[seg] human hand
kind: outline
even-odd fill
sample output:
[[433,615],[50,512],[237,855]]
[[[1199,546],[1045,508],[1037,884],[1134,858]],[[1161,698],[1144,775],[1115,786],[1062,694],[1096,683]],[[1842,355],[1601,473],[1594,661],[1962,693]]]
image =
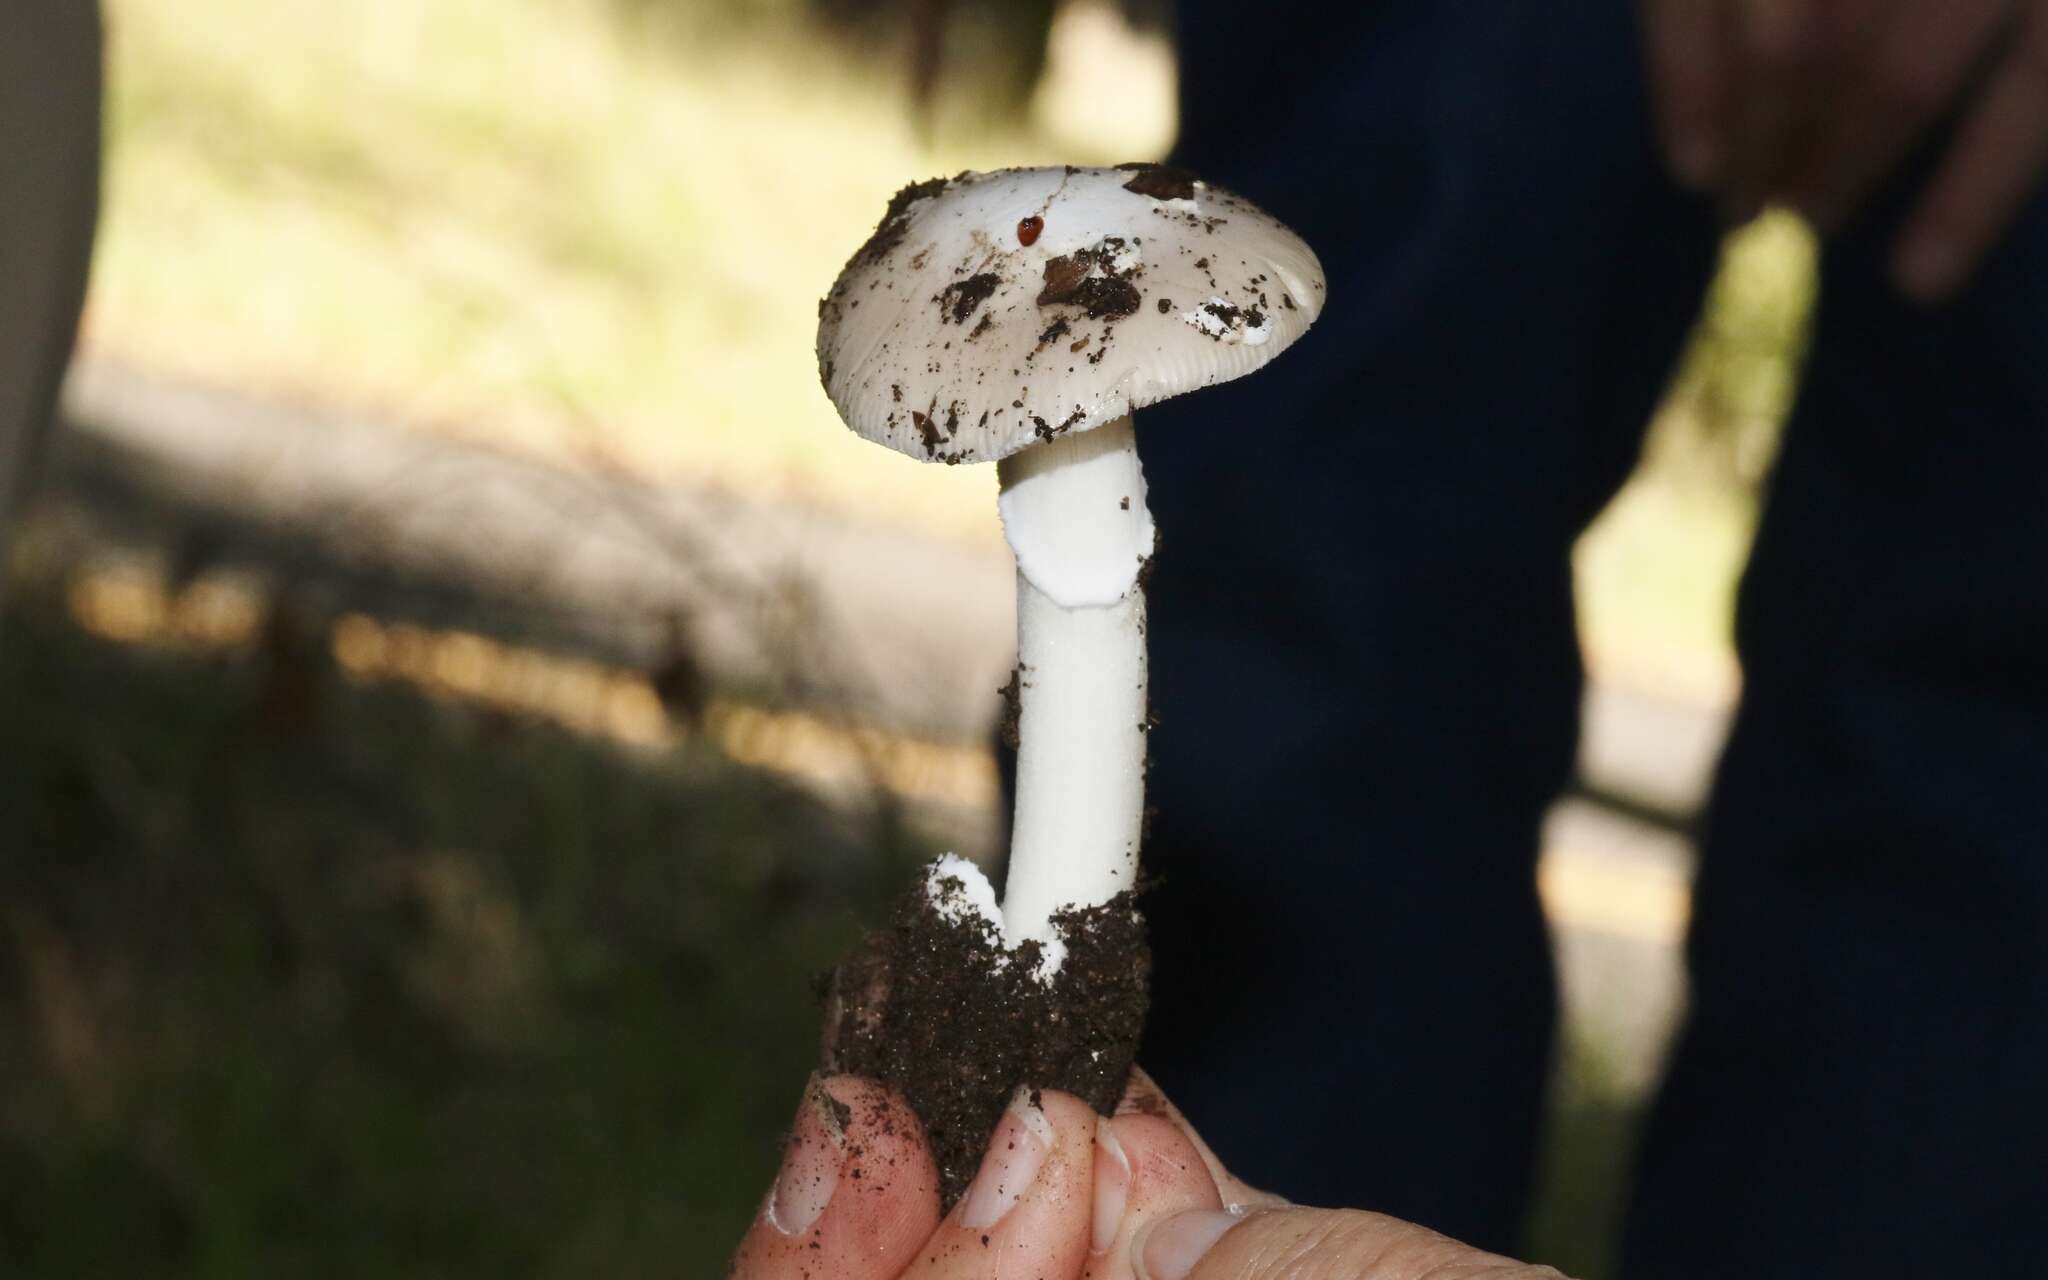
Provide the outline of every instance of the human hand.
[[978,1280],[983,1277],[1026,1276],[1048,1280],[1270,1280],[1344,1276],[1365,1280],[1537,1280],[1557,1273],[1475,1251],[1419,1227],[1375,1214],[1296,1208],[1234,1179],[1144,1073],[1136,1071],[1116,1116],[1104,1120],[1072,1096],[1045,1090],[1035,1104],[1021,1093],[999,1124],[976,1182],[949,1215],[939,1214],[937,1174],[915,1118],[896,1095],[871,1081],[839,1076],[812,1082],[799,1109],[784,1165],[733,1260],[732,1280]]
[[2048,0],[1644,0],[1650,73],[1663,146],[1674,174],[1687,185],[1719,193],[1730,216],[1744,220],[1766,201],[1789,203],[1825,231],[1837,230],[1857,214],[1939,123],[1953,117],[1955,130],[1923,189],[1916,193],[1892,250],[1891,269],[1897,288],[1917,300],[1932,302],[1954,295],[2017,212],[2048,164]]
[[1057,1091],[1019,1091],[996,1128],[979,1173],[953,1210],[941,1218],[937,1173],[916,1118],[897,1095],[872,1081],[841,1076],[812,1081],[797,1115],[781,1171],[735,1256],[731,1280],[970,1280],[997,1276],[1076,1280],[1139,1280],[1127,1262],[1133,1237],[1164,1214],[1222,1207],[1216,1186],[1199,1152],[1171,1119],[1129,1111],[1104,1119],[1077,1098]]

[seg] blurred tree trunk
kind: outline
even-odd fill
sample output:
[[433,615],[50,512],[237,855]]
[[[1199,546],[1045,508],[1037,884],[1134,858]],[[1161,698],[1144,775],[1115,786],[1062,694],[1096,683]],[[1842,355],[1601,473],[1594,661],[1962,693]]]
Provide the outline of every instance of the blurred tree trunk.
[[57,393],[75,341],[98,206],[100,134],[101,38],[98,8],[88,0],[9,0],[0,30],[0,203],[0,570],[6,565],[9,531],[55,411]]

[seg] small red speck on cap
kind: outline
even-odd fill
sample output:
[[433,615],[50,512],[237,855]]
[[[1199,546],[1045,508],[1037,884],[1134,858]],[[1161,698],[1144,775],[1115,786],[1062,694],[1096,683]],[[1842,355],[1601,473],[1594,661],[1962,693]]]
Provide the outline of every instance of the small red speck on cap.
[[1028,247],[1036,242],[1044,226],[1044,218],[1035,215],[1024,217],[1018,224],[1017,235],[1021,244]]

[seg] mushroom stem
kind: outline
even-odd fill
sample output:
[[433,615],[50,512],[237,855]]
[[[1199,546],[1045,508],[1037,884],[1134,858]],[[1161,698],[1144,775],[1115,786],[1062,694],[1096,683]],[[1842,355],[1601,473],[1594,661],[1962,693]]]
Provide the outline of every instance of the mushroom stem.
[[1018,754],[1014,821],[1003,912],[1006,938],[1012,946],[1032,938],[1048,945],[1047,967],[1056,967],[1062,954],[1050,920],[1059,910],[1105,903],[1135,883],[1143,808],[1147,665],[1140,570],[1153,549],[1153,528],[1130,417],[1126,415],[1091,431],[1049,440],[1016,453],[998,464],[1004,531],[1018,561]]

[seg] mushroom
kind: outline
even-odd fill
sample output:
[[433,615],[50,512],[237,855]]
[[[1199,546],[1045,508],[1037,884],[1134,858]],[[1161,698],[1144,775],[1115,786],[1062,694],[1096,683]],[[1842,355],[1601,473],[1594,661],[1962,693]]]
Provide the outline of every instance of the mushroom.
[[1298,339],[1320,311],[1326,286],[1318,259],[1294,233],[1245,199],[1163,165],[1056,167],[963,174],[904,187],[821,303],[817,350],[824,387],[848,426],[863,437],[923,460],[953,464],[997,461],[1003,529],[1017,562],[1017,779],[1009,870],[998,923],[1006,947],[1039,941],[1042,974],[1056,973],[1063,953],[1054,915],[1106,903],[1134,885],[1141,832],[1148,709],[1143,577],[1156,540],[1130,414],[1145,405],[1254,371]]

